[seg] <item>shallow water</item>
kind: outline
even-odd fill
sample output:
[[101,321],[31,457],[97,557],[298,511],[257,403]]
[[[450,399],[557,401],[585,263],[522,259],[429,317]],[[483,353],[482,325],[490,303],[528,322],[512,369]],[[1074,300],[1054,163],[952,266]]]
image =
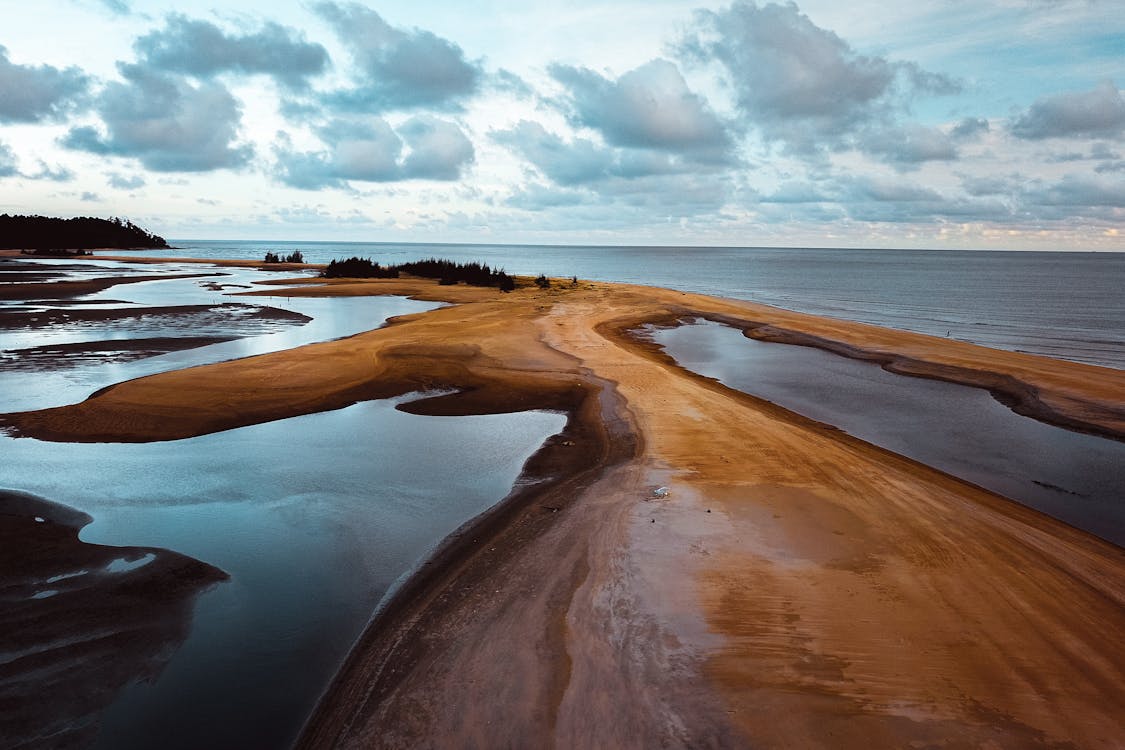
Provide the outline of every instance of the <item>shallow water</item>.
[[739,329],[707,321],[671,329],[650,329],[651,338],[682,366],[816,420],[831,424],[857,437],[969,481],[1017,501],[1125,547],[1125,443],[1058,428],[1014,413],[984,390],[945,382],[893,374],[872,363],[851,359],[810,347],[762,342],[745,337]]
[[[169,639],[155,642],[152,658],[106,664],[135,682],[118,693],[100,719],[98,749],[287,747],[388,588],[451,531],[507,495],[527,458],[566,422],[562,415],[542,412],[451,418],[416,416],[395,410],[393,401],[379,401],[185,440],[147,444],[61,444],[0,436],[0,488],[32,493],[89,513],[94,520],[79,536],[87,544],[167,548],[223,569],[231,578],[199,595],[190,621],[150,623]],[[120,285],[64,303],[11,301],[0,303],[0,312],[210,305],[203,312],[132,317],[112,323],[63,321],[41,328],[0,329],[0,350],[161,336],[242,335],[241,339],[127,362],[108,362],[62,354],[66,368],[38,372],[25,361],[0,372],[0,412],[16,411],[78,402],[99,388],[147,374],[269,352],[342,337],[379,327],[388,317],[433,309],[437,304],[392,297],[333,298],[235,297],[223,294],[278,275],[254,270],[159,264],[133,269],[147,275],[210,271],[224,275],[203,279],[169,279]],[[232,304],[271,305],[312,318],[302,325],[249,321]],[[57,695],[42,695],[57,718],[95,715],[110,699],[102,695],[75,708]],[[130,267],[108,262],[87,270],[60,260],[53,265],[68,278],[105,276]],[[147,565],[152,556],[119,560],[122,575]],[[47,587],[33,595],[50,602]],[[136,606],[152,606],[142,594]]]
[[382,401],[184,440],[149,444],[57,444],[0,437],[0,486],[48,497],[91,514],[96,520],[80,534],[83,541],[100,544],[166,547],[224,569],[232,578],[200,595],[187,641],[174,653],[156,681],[127,687],[103,716],[97,747],[109,749],[286,747],[390,585],[448,533],[507,494],[527,458],[566,422],[562,415],[544,412],[449,418],[409,415]]
[[[205,288],[211,282],[241,285],[226,292],[269,289],[253,282],[279,278],[277,274],[247,269],[219,269],[204,265],[186,268],[190,271],[224,273],[213,279],[171,279],[120,285],[82,298],[65,309],[121,307],[128,308],[239,304],[277,307],[307,316],[312,320],[302,325],[244,321],[230,311],[224,314],[160,315],[108,324],[92,323],[59,324],[37,329],[0,330],[0,350],[104,340],[154,336],[241,335],[237,340],[125,362],[104,362],[52,372],[35,371],[19,372],[7,371],[0,374],[0,411],[24,411],[78,402],[103,387],[149,374],[287,349],[315,342],[337,339],[379,327],[390,317],[435,309],[440,304],[393,297],[295,298],[281,296],[241,297]],[[145,273],[184,273],[185,266],[177,264],[156,264],[142,267]],[[114,273],[128,264],[99,263]],[[96,275],[108,275],[104,267]]]
[[790,309],[966,340],[979,344],[1125,369],[1125,253],[694,247],[645,247],[221,241],[175,240],[178,250],[145,251],[153,256],[261,258],[267,249],[287,253],[299,248],[310,262],[325,263],[332,259],[357,255],[392,264],[436,255],[460,261],[479,260],[514,273],[637,283],[761,302]]

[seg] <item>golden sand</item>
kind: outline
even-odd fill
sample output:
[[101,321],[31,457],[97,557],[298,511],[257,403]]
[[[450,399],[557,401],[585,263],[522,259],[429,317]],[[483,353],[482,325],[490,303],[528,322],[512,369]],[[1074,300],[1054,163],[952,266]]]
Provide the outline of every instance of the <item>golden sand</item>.
[[762,747],[1119,747],[1125,744],[1125,554],[1121,549],[1005,499],[684,370],[627,331],[637,325],[695,315],[737,324],[757,337],[800,342],[885,362],[892,369],[988,387],[1039,417],[1105,434],[1125,435],[1125,382],[1118,371],[668,290],[584,282],[508,293],[408,279],[308,284],[260,293],[277,295],[406,294],[456,303],[347,339],[129,381],[73,406],[3,416],[9,429],[52,440],[157,440],[181,438],[417,390],[458,387],[463,393],[409,404],[411,410],[446,414],[553,407],[571,413],[567,436],[539,458],[544,485],[520,490],[495,512],[455,536],[371,625],[306,729],[303,747],[567,747],[747,746]]

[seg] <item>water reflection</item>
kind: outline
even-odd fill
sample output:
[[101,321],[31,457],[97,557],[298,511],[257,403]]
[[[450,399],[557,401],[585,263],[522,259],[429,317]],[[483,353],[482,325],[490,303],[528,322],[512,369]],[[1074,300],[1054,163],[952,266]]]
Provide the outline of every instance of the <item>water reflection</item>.
[[[25,304],[0,307],[0,351],[3,391],[0,395],[0,411],[13,412],[57,406],[83,400],[94,391],[119,382],[164,371],[255,355],[353,335],[380,326],[389,317],[431,310],[440,305],[397,297],[293,298],[277,297],[237,297],[226,293],[251,287],[255,282],[279,278],[277,274],[254,269],[221,269],[214,279],[168,279],[122,285],[81,298],[81,304],[60,306],[54,303],[27,312]],[[214,336],[216,343],[197,341],[200,346],[177,350],[174,343],[159,338]],[[182,273],[183,267],[176,264],[144,265],[144,275]],[[47,355],[67,366],[33,368],[36,359]],[[96,275],[123,272],[128,265],[105,262]],[[34,328],[16,324],[32,317],[42,318]],[[81,275],[85,269],[67,270],[68,275]],[[130,345],[104,342],[134,340]],[[156,356],[140,357],[136,355],[155,352]],[[65,347],[60,354],[51,347]]]
[[226,570],[232,578],[199,597],[191,633],[155,681],[133,684],[120,693],[103,717],[97,748],[286,747],[387,588],[448,533],[507,494],[526,459],[566,422],[562,415],[542,412],[451,418],[416,416],[395,410],[392,402],[367,402],[334,412],[304,416],[186,440],[151,444],[57,444],[0,437],[0,484],[64,500],[96,518],[81,534],[85,543],[142,545],[173,549]]
[[1125,547],[1125,443],[1065,430],[1016,414],[995,400],[986,390],[893,374],[872,363],[854,360],[813,348],[755,341],[736,329],[707,320],[677,328],[650,331],[652,338],[684,367],[801,414],[838,427],[855,436],[997,492]]
[[[566,422],[563,415],[539,412],[455,418],[416,416],[395,410],[393,402],[371,402],[328,413],[310,415],[179,441],[148,444],[59,444],[0,436],[0,485],[73,504],[81,521],[70,532],[79,548],[106,550],[104,557],[37,571],[35,587],[23,586],[17,609],[0,609],[0,625],[14,623],[15,612],[29,623],[67,624],[59,607],[106,630],[99,606],[114,599],[74,600],[71,589],[97,591],[150,577],[162,570],[161,560],[195,558],[227,571],[231,578],[195,599],[184,596],[167,605],[135,590],[120,624],[136,643],[116,642],[60,660],[57,674],[21,673],[0,657],[0,723],[18,715],[26,732],[60,731],[60,745],[108,748],[271,748],[287,746],[385,592],[447,534],[506,495],[528,457]],[[27,350],[12,356],[12,367],[0,368],[0,411],[16,411],[77,402],[101,387],[153,373],[274,351],[355,334],[380,326],[388,317],[433,309],[437,304],[385,297],[331,299],[227,296],[275,274],[245,269],[218,269],[222,276],[122,284],[62,306],[56,302],[0,304],[7,316],[68,313],[69,317],[31,331],[0,327],[0,350],[69,345],[115,346],[112,341],[203,333],[244,337],[143,359],[71,357],[67,368],[49,371],[31,366]],[[246,312],[264,305],[284,310],[301,324],[249,331]],[[4,545],[0,537],[0,560],[42,561],[38,551]],[[116,309],[115,324],[80,325],[84,312]],[[10,538],[33,540],[43,524],[25,516]],[[59,263],[54,266],[67,278],[108,272]],[[146,275],[183,272],[175,263],[137,268]],[[20,736],[10,724],[0,724],[3,741]],[[131,311],[157,308],[168,313],[132,316]],[[19,696],[37,696],[33,708]]]
[[5,747],[38,748],[85,747],[95,740],[101,714],[126,684],[156,680],[190,629],[192,605],[198,592],[226,576],[219,569],[166,550],[105,546],[79,541],[78,531],[93,519],[78,511],[31,495],[0,490],[0,737]]

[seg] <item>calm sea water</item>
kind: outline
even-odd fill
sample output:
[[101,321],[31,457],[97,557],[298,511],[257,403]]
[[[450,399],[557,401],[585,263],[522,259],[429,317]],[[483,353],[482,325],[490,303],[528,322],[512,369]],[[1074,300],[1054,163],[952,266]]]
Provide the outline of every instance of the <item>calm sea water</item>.
[[433,256],[482,261],[518,274],[574,275],[593,280],[639,283],[765,303],[785,308],[960,339],[994,347],[1125,369],[1125,253],[1000,252],[984,251],[552,246],[278,242],[173,240],[179,250],[142,253],[156,256],[261,258],[267,249],[287,253],[300,249],[310,263],[357,255],[389,264]]

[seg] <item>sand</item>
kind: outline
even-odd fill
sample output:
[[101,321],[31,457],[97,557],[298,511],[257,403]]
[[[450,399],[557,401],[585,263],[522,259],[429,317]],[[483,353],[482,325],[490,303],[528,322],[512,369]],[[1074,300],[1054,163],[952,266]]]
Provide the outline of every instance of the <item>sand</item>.
[[888,368],[988,387],[1025,412],[1107,435],[1125,436],[1125,383],[1121,372],[731,301],[640,287],[585,283],[510,293],[404,279],[311,284],[265,293],[278,295],[405,294],[458,303],[339,341],[144,378],[105,389],[81,404],[0,417],[10,431],[43,439],[128,441],[176,439],[417,390],[459,388],[463,392],[409,403],[411,412],[453,414],[550,407],[570,414],[566,432],[532,459],[525,482],[497,508],[455,534],[372,622],[306,728],[301,747],[1028,747],[1119,747],[1125,743],[1125,554],[1121,549],[1005,499],[683,370],[627,330],[694,314],[738,325],[757,337],[796,341],[882,361]]

